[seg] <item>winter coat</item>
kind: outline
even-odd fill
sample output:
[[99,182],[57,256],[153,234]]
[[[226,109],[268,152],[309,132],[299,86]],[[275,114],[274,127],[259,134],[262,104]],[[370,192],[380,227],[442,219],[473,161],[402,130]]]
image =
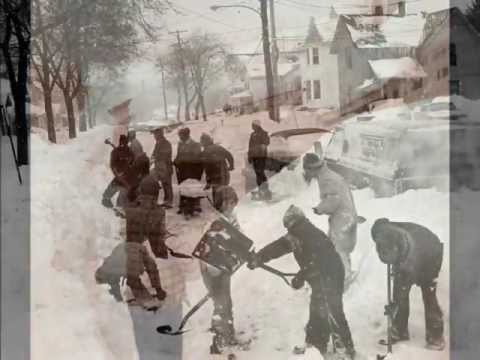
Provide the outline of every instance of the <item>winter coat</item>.
[[443,245],[435,234],[425,227],[414,223],[406,222],[390,222],[384,225],[387,232],[381,232],[387,235],[376,240],[376,244],[379,255],[386,253],[392,247],[392,243],[400,244],[400,258],[394,265],[394,272],[413,283],[418,285],[427,284],[432,280],[437,278],[440,270],[443,256]]
[[154,162],[155,173],[156,173],[160,180],[170,178],[173,172],[172,153],[172,147],[169,141],[165,138],[157,141],[153,151],[151,157]]
[[222,146],[216,144],[212,144],[205,147],[202,153],[202,159],[206,175],[207,184],[212,185],[229,185],[230,177],[229,171],[234,168],[234,159],[231,153]]
[[188,141],[182,142],[184,141],[179,142],[177,151],[177,155],[175,159],[174,163],[177,169],[177,176],[178,184],[188,179],[194,179],[199,180],[201,179],[203,170],[201,145],[197,142],[196,142],[191,139],[186,140]]
[[286,235],[266,246],[256,254],[256,258],[262,263],[275,259],[292,252],[300,268],[299,274],[303,279],[311,284],[316,283],[321,279],[329,279],[337,287],[343,289],[344,273],[343,264],[340,257],[324,232],[317,228],[307,219],[304,218],[297,221],[288,231]]
[[139,140],[135,138],[135,139],[130,140],[130,144],[129,145],[130,149],[134,155],[135,159],[136,158],[144,153],[143,148]]
[[329,238],[334,244],[338,251],[349,253],[352,252],[356,244],[357,215],[352,194],[348,184],[343,177],[333,171],[325,164],[321,169],[317,177],[321,201],[317,208],[318,213],[329,215]]
[[117,245],[109,256],[104,261],[100,268],[97,270],[96,275],[97,279],[117,279],[121,277],[132,277],[137,278],[146,271],[154,288],[161,288],[158,270],[154,258],[153,260],[143,245],[138,243],[127,242]]
[[248,159],[251,163],[254,159],[263,158],[263,159],[267,157],[267,148],[270,143],[270,139],[268,133],[260,128],[257,130],[252,132],[251,136],[250,134],[248,153]]
[[131,242],[142,243],[148,240],[155,256],[162,258],[168,258],[168,252],[165,243],[167,233],[165,221],[165,210],[156,203],[156,198],[152,196],[139,195],[138,199],[137,206],[127,207],[125,211],[126,217],[126,231],[127,241]]
[[129,185],[128,196],[129,201],[134,201],[137,195],[137,189],[140,183],[149,173],[150,161],[148,157],[144,152],[136,157],[133,163],[129,169],[126,174],[126,179]]
[[126,173],[134,159],[134,155],[128,146],[123,146],[121,147],[117,147],[112,150],[110,157],[110,166],[114,174],[118,176]]

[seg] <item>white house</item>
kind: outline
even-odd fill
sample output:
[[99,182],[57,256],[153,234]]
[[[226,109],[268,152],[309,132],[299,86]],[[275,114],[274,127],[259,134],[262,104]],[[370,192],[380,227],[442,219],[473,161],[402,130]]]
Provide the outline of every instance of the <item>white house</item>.
[[338,64],[337,55],[330,53],[330,47],[335,31],[338,17],[333,11],[330,17],[317,19],[311,18],[308,34],[305,43],[305,55],[301,60],[301,72],[303,88],[303,104],[309,107],[324,108],[339,108]]

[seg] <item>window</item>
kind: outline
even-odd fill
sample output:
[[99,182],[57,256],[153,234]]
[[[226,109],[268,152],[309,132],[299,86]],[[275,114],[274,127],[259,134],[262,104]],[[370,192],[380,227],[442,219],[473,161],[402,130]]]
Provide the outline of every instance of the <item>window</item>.
[[422,88],[423,84],[423,79],[417,79],[413,81],[413,87],[412,85],[413,90],[417,90],[421,88]]
[[352,67],[352,57],[351,50],[347,48],[345,51],[345,55],[346,63],[347,66],[350,70]]
[[313,48],[312,51],[313,51],[312,58],[312,63],[315,64],[319,64],[319,49],[317,48]]
[[375,6],[375,15],[378,16],[382,16],[383,14],[383,7],[381,6]]
[[457,66],[457,53],[456,44],[452,43],[450,45],[450,65],[453,66]]
[[449,72],[449,71],[448,67],[446,67],[442,69],[442,77],[447,77]]
[[460,82],[459,80],[453,80],[449,82],[450,84],[450,94],[453,95],[460,95],[461,91]]
[[308,80],[305,82],[306,92],[306,97],[307,101],[310,101],[312,99],[311,88],[311,82],[312,81]]
[[320,99],[321,97],[321,84],[320,80],[314,80],[313,84],[314,88],[314,99]]
[[308,47],[306,50],[307,65],[310,65],[310,52]]

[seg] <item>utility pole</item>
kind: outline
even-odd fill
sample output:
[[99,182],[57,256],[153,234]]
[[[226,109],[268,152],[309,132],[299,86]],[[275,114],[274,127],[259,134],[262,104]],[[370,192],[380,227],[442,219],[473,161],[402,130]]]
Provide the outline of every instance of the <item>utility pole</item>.
[[270,18],[272,45],[272,69],[273,77],[274,97],[274,101],[275,121],[280,122],[279,99],[280,94],[279,93],[278,65],[279,55],[279,50],[277,44],[276,28],[275,17],[274,0],[269,0],[270,12]]
[[163,98],[164,108],[165,119],[168,120],[167,102],[166,91],[165,78],[164,67],[162,63],[161,67],[162,85]]
[[272,65],[269,36],[268,23],[268,15],[267,0],[260,0],[260,14],[262,22],[262,37],[264,57],[266,76],[267,100],[267,107],[269,114],[269,119],[276,121],[275,115],[274,92],[273,80]]
[[183,54],[182,41],[180,35],[182,33],[188,32],[185,30],[178,30],[174,32],[169,32],[169,34],[176,34],[177,42],[178,49],[180,54],[179,59],[182,74],[181,75],[182,82],[185,102],[185,113],[184,117],[185,122],[190,120],[190,113],[188,99],[188,87],[186,75],[186,68],[184,58],[182,52]]

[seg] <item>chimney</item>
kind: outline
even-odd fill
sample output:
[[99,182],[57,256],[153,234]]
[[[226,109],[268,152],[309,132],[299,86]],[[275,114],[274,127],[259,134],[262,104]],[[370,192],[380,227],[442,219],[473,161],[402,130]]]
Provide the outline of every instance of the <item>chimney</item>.
[[398,13],[400,17],[405,17],[406,15],[406,2],[403,0],[398,3]]

